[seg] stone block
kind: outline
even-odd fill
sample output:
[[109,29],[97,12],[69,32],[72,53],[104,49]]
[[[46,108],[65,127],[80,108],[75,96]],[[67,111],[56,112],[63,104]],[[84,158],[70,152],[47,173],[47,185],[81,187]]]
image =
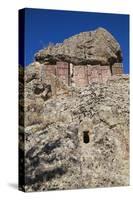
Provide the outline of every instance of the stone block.
[[68,86],[69,82],[69,72],[70,74],[69,70],[70,71],[69,67],[70,69],[69,64],[70,63],[64,62],[57,62],[56,65],[56,76],[63,80],[63,82],[65,82]]
[[88,75],[88,70],[87,66],[81,65],[77,65],[79,66],[74,66],[74,72],[73,77],[74,75],[73,80],[76,86],[82,86],[80,87],[84,86],[87,86],[88,84],[88,77],[87,73]]
[[114,63],[112,66],[112,75],[123,74],[123,64],[121,63]]

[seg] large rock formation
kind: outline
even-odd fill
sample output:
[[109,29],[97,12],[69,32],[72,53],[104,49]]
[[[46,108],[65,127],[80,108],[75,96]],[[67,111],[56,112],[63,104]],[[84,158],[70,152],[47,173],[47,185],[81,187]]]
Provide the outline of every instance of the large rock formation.
[[96,65],[94,64],[108,65],[116,62],[121,63],[122,59],[121,49],[119,44],[111,34],[106,30],[102,28],[99,28],[94,31],[84,32],[83,32],[77,35],[75,35],[65,40],[64,41],[63,43],[54,45],[49,45],[47,49],[46,47],[45,49],[38,52],[35,56],[36,61],[43,62],[49,62],[54,63],[57,61],[61,61],[63,60],[77,65],[80,64],[89,64]]
[[[124,75],[112,77],[106,84],[92,84],[84,88],[80,88],[66,87],[64,90],[64,85],[60,84],[56,96],[53,96],[51,92],[51,87],[46,84],[42,84],[38,78],[36,73],[32,78],[27,79],[28,75],[26,69],[26,76],[24,102],[25,109],[21,109],[22,113],[24,111],[24,119],[25,123],[20,123],[20,152],[25,152],[24,163],[25,161],[25,183],[22,188],[26,191],[29,191],[61,189],[84,188],[94,187],[117,186],[121,186],[128,185],[129,177],[129,143],[128,139],[129,125],[129,111],[128,80],[128,76]],[[23,95],[20,96],[23,100]]]
[[110,76],[123,73],[122,56],[120,46],[113,36],[106,30],[102,28],[99,28],[94,31],[85,32],[75,35],[65,40],[62,44],[50,45],[46,48],[38,52],[35,56],[35,60],[41,64],[41,70],[44,78],[45,75],[45,82],[48,77],[48,75],[52,73],[64,81],[68,85],[82,86],[86,86],[91,83],[96,82],[106,82]]
[[[40,62],[35,62],[25,68],[20,68],[20,122],[20,143],[19,148],[20,156],[20,175],[21,189],[25,191],[37,191],[61,189],[87,188],[94,187],[117,186],[123,186],[129,184],[129,102],[129,79],[128,75],[122,75],[110,76],[106,82],[102,83],[91,83],[85,87],[75,87],[66,84],[58,77],[53,74],[49,74],[49,81],[42,77],[41,69],[44,62],[51,56],[52,61],[64,58],[66,62],[68,58],[72,62],[79,63],[84,61],[86,55],[88,61],[93,63],[101,61],[102,65],[112,61],[108,58],[121,62],[121,55],[120,46],[110,34],[103,29],[99,29],[93,32],[82,33],[67,40],[62,44],[47,49],[36,54],[36,59]],[[77,53],[73,52],[72,41],[78,40]],[[83,43],[88,45],[84,54],[81,47]],[[84,34],[84,41],[81,39]],[[102,48],[99,46],[100,43]]]

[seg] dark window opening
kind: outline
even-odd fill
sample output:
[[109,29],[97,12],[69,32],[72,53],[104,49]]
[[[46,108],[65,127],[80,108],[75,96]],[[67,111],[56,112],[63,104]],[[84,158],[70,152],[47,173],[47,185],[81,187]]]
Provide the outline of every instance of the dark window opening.
[[83,142],[85,143],[89,143],[90,142],[89,133],[88,131],[84,131],[83,134]]
[[112,65],[110,65],[110,70],[112,76],[113,74]]

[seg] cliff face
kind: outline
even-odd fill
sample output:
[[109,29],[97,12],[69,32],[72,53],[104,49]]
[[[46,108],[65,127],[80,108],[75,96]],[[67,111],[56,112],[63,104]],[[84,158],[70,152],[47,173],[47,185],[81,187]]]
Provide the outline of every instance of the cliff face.
[[68,87],[54,76],[52,76],[52,80],[57,83],[57,92],[56,96],[52,95],[51,90],[52,86],[41,82],[33,65],[25,70],[25,113],[25,127],[23,130],[22,123],[20,127],[20,144],[22,143],[23,133],[25,136],[25,146],[20,146],[21,149],[25,151],[25,190],[28,191],[44,190],[81,188],[128,185],[129,169],[129,143],[128,139],[129,125],[129,102],[128,89],[129,80],[127,75],[115,76],[108,80],[106,84],[92,84],[87,87],[80,88],[72,87]]
[[83,32],[77,35],[75,35],[67,39],[62,43],[61,44],[51,45],[47,48],[38,52],[35,56],[36,61],[43,62],[48,62],[46,61],[53,63],[57,61],[63,60],[67,62],[70,62],[77,65],[78,64],[89,64],[96,65],[94,64],[108,65],[113,63],[118,62],[118,63],[122,61],[122,55],[121,51],[120,46],[113,36],[106,30],[102,28],[98,28],[98,29],[88,32]]
[[25,167],[25,183],[22,188],[26,191],[38,191],[60,189],[91,188],[89,187],[122,186],[129,184],[129,93],[129,75],[122,75],[110,76],[105,83],[91,83],[84,87],[78,87],[66,84],[58,77],[53,74],[49,74],[49,82],[44,78],[41,70],[44,63],[49,62],[53,63],[64,59],[64,61],[79,64],[88,62],[92,64],[99,63],[102,65],[109,65],[113,62],[121,62],[122,59],[120,47],[112,35],[105,30],[100,28],[95,31],[82,33],[66,40],[61,44],[48,48],[37,53],[35,59],[39,61],[31,64],[24,69],[20,69],[20,123],[20,151],[22,155],[25,155],[24,159]]

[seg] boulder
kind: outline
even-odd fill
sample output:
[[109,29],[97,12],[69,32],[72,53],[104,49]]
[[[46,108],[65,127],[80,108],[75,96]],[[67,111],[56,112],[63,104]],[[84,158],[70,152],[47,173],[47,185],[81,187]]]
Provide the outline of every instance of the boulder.
[[121,63],[122,61],[122,56],[121,49],[119,44],[116,40],[106,29],[102,28],[99,28],[93,31],[83,32],[64,40],[64,42],[59,44],[54,45],[50,45],[46,48],[36,53],[35,56],[36,61],[42,63],[46,62],[50,63],[54,63],[57,61],[64,61],[72,63],[78,65],[82,64],[86,64],[97,65],[95,64],[107,65],[112,64],[116,62]]

